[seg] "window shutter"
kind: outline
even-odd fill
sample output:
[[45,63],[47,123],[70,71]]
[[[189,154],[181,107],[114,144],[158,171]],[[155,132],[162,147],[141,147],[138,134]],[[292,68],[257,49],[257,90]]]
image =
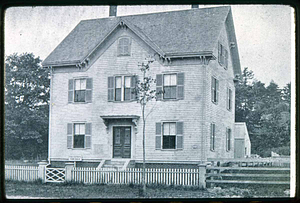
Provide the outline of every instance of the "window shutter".
[[210,127],[210,150],[214,151],[212,150],[214,150],[213,139],[213,124],[211,124]]
[[131,38],[128,38],[129,41],[128,46],[128,53],[125,54],[128,54],[130,57],[131,53],[131,40],[132,42]]
[[224,68],[227,69],[228,67],[228,52],[225,48],[224,52],[225,50],[225,55],[224,56],[225,60],[225,64]]
[[85,126],[85,148],[91,148],[91,140],[92,128],[92,124],[90,123],[86,123]]
[[114,77],[108,77],[108,101],[114,101]]
[[184,99],[184,73],[178,73],[177,76],[177,98],[180,99]]
[[226,126],[226,151],[228,151],[228,146],[229,148],[228,143],[228,128]]
[[220,81],[216,80],[216,103],[218,103],[219,99],[219,82]]
[[183,149],[183,122],[177,122],[176,125],[176,133],[177,145],[177,149]]
[[67,148],[72,148],[73,136],[73,125],[72,123],[68,123],[67,126]]
[[73,88],[74,82],[74,80],[73,79],[69,79],[68,88],[68,102],[71,103],[73,102],[74,91],[73,93],[74,90],[74,86]]
[[229,111],[229,88],[227,88],[227,91],[226,96],[227,94],[226,99],[226,107]]
[[160,122],[158,123],[156,123],[156,129],[155,144],[155,149],[161,149],[161,129],[162,127]]
[[136,90],[137,76],[135,75],[131,77],[131,89],[130,100],[137,100],[137,94]]
[[221,65],[222,63],[222,58],[221,60],[222,54],[222,47],[220,46],[222,46],[220,42],[218,42],[218,61]]
[[86,98],[86,102],[92,102],[92,96],[93,82],[92,78],[87,78],[86,81],[86,96],[85,94]]
[[157,74],[156,77],[156,100],[158,101],[162,100],[163,96],[162,88],[163,84],[163,79],[162,74]]
[[122,44],[122,39],[121,37],[118,41],[117,53],[117,57],[118,56],[122,55],[122,49],[121,42]]
[[214,88],[215,82],[214,84],[214,79],[215,78],[211,77],[211,101],[214,102],[214,92],[215,86]]

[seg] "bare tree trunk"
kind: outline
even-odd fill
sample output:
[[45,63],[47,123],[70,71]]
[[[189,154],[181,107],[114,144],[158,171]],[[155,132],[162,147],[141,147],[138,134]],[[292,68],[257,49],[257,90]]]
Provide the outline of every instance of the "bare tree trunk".
[[146,186],[145,171],[145,123],[144,112],[145,108],[144,110],[144,104],[143,107],[143,192],[145,196],[146,190]]
[[[145,93],[144,91],[143,96],[142,111],[143,127],[143,171],[142,176],[143,182],[142,180],[143,184],[143,196],[145,196],[146,192],[146,188],[145,171]],[[145,70],[143,73],[143,77],[145,78]]]

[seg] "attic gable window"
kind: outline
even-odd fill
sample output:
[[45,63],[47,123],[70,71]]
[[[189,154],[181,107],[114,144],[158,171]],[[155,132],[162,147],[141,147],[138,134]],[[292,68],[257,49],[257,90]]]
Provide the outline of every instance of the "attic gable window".
[[218,60],[220,65],[224,67],[224,69],[226,69],[227,71],[228,67],[228,52],[225,48],[224,45],[222,45],[219,41],[218,46]]
[[130,56],[131,50],[131,41],[129,37],[123,37],[119,39],[118,42],[118,56]]

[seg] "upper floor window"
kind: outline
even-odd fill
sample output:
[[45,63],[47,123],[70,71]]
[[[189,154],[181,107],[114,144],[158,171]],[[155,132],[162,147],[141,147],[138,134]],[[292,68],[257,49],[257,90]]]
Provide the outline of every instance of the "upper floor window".
[[228,128],[226,130],[226,151],[230,151],[231,149],[231,130],[232,129]]
[[220,42],[218,45],[219,45],[218,48],[218,60],[220,64],[220,65],[224,67],[224,69],[227,69],[228,67],[228,51],[225,49],[224,44],[223,46]]
[[216,78],[212,77],[211,80],[211,99],[213,103],[217,104],[219,99],[219,82]]
[[227,88],[227,109],[230,110],[232,109],[232,90],[229,88]]
[[183,99],[184,97],[184,73],[172,73],[170,74],[157,74],[156,77],[156,93],[157,91],[156,99],[159,100],[178,99]]
[[129,37],[123,37],[119,39],[118,42],[118,56],[129,56],[131,51],[131,41]]
[[86,86],[86,79],[77,79],[75,80],[75,84],[74,101],[77,102],[85,102],[85,98]]
[[165,99],[176,99],[177,95],[176,89],[177,83],[177,75],[175,74],[165,74],[163,80],[163,88],[164,92],[163,97]]
[[69,79],[68,92],[68,101],[69,103],[76,102],[91,102],[92,100],[92,78],[80,78],[78,79]]
[[126,101],[135,100],[137,99],[137,95],[135,91],[136,83],[136,77],[138,76],[116,76],[114,77],[108,77],[108,101]]

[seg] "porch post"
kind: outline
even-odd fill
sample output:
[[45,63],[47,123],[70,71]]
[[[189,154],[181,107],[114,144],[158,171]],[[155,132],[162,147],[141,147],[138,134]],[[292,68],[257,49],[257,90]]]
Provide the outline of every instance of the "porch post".
[[44,161],[38,162],[39,167],[38,165],[38,175],[39,179],[41,179],[44,184],[45,182],[45,173],[46,167],[48,163],[49,162],[42,160]]
[[207,164],[205,163],[201,163],[198,165],[199,169],[199,187],[202,188],[206,188],[206,168]]
[[72,170],[74,167],[74,162],[68,162],[66,163],[65,164],[65,181],[67,182],[71,182],[72,180]]

